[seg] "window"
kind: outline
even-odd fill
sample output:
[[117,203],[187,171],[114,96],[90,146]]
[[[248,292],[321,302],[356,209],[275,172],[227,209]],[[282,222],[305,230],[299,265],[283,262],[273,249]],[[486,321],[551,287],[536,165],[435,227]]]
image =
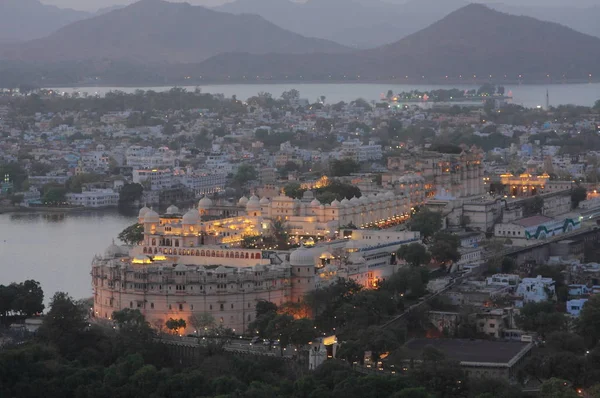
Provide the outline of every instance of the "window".
[[168,306],[169,310],[173,309],[172,308],[172,306],[170,303]]
[[232,303],[231,305],[231,309],[234,309],[234,304]]
[[495,328],[495,323],[490,323],[489,326],[491,328]]
[[212,310],[213,308],[213,306],[211,305],[209,305],[209,309]]
[[224,309],[224,304],[220,304],[220,310],[223,311]]
[[133,302],[130,301],[129,306],[131,308],[133,308]]
[[154,310],[154,303],[152,303],[150,305],[152,310],[153,308]]

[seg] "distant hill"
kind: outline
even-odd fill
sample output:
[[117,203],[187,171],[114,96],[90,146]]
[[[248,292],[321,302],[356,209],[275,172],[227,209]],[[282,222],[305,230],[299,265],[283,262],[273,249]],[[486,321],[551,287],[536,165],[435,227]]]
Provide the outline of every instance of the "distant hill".
[[[236,0],[214,8],[218,10],[233,13],[251,13],[259,15],[280,26],[297,33],[331,40],[355,48],[370,48],[391,43],[418,31],[441,19],[450,13],[469,4],[469,0],[412,0],[402,4],[394,4],[377,0],[366,2],[362,0],[309,0],[303,3],[286,0]],[[538,5],[529,7],[505,4],[501,0],[489,4],[490,8],[517,15],[523,15],[559,23],[584,33],[600,37],[600,6],[578,7],[571,6],[555,7]]]
[[558,80],[564,75],[569,79],[585,79],[589,74],[600,75],[600,39],[577,32],[564,26],[527,17],[508,15],[477,4],[471,4],[453,12],[443,19],[420,31],[394,43],[374,49],[341,55],[277,55],[259,56],[247,54],[222,54],[199,65],[195,71],[205,76],[235,78],[242,75],[250,76],[257,75],[277,79],[293,76],[304,79],[338,79],[342,77],[368,79],[398,79],[407,75],[412,79],[422,77],[423,81],[444,81],[446,75],[455,80],[473,81],[475,76],[481,79],[490,75],[499,80],[516,79],[543,81],[548,73]]
[[63,9],[53,6],[43,4],[37,0],[0,0],[0,42],[5,42],[24,41],[44,37],[58,29],[70,23],[89,17],[91,15],[85,12],[68,9]]
[[284,30],[256,15],[232,15],[182,3],[171,3],[159,0],[143,0],[129,6],[67,25],[47,37],[22,44],[3,51],[2,59],[41,62],[87,61],[92,60],[100,62],[122,61],[144,63],[167,63],[171,64],[202,61],[219,53],[243,51],[256,54],[285,52],[290,53],[335,52],[347,50],[342,46],[326,40],[309,38]]

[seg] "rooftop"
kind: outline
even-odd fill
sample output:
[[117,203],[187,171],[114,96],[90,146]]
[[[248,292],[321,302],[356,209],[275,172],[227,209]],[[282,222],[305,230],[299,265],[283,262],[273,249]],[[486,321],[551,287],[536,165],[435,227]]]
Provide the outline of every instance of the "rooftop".
[[458,361],[464,363],[472,363],[509,364],[513,359],[517,359],[531,349],[531,344],[524,342],[479,340],[461,339],[433,339],[419,338],[408,341],[405,345],[405,347],[420,354],[426,346],[432,346],[446,354],[449,359]]
[[533,216],[514,221],[513,223],[524,227],[530,227],[542,224],[546,222],[548,222],[552,220],[552,218],[540,215],[537,215]]

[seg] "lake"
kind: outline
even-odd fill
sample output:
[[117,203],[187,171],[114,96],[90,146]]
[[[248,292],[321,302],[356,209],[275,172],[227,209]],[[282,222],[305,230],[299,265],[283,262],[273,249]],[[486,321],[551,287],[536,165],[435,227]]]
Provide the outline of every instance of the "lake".
[[[466,90],[479,88],[479,84],[429,85],[399,84],[380,84],[358,83],[349,84],[337,83],[326,84],[316,83],[287,83],[285,84],[243,84],[194,86],[184,87],[189,90],[193,90],[198,86],[204,93],[223,94],[228,97],[236,95],[238,99],[244,100],[262,91],[270,93],[277,98],[285,91],[294,88],[300,91],[301,97],[314,101],[322,95],[326,96],[326,103],[335,103],[341,101],[349,102],[358,98],[363,98],[369,101],[380,99],[381,95],[391,89],[395,93],[414,90],[427,91],[437,89],[457,88]],[[546,89],[549,93],[550,105],[554,106],[568,104],[591,106],[600,98],[600,83],[584,83],[578,84],[522,85],[506,85],[506,92],[513,91],[513,103],[529,107],[544,106],[546,101]],[[91,95],[95,94],[103,95],[110,91],[118,90],[131,93],[138,89],[160,91],[168,90],[172,87],[86,87],[82,88],[56,88],[57,91],[70,93],[74,91],[86,92]]]
[[44,291],[46,305],[56,291],[65,291],[77,299],[91,297],[92,293],[90,272],[93,255],[102,253],[125,227],[136,222],[136,218],[121,215],[116,212],[83,212],[68,214],[24,213],[0,214],[0,285],[32,279],[39,281]]

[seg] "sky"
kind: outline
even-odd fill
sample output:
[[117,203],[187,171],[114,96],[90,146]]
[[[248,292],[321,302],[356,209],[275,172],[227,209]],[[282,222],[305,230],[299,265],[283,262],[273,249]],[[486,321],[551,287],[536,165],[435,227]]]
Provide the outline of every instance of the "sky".
[[[55,5],[61,7],[66,7],[80,10],[91,11],[95,11],[100,8],[124,4],[129,4],[136,0],[41,0],[43,3]],[[560,5],[567,6],[585,6],[598,5],[598,0],[478,0],[473,2],[488,3],[503,3],[512,5],[525,6],[529,5],[534,6],[544,5],[549,6],[556,6]],[[224,3],[233,0],[187,0],[190,4],[212,6]],[[391,3],[403,3],[408,0],[386,0]],[[170,0],[173,1],[185,1],[183,0]],[[438,0],[441,2],[446,0]]]

